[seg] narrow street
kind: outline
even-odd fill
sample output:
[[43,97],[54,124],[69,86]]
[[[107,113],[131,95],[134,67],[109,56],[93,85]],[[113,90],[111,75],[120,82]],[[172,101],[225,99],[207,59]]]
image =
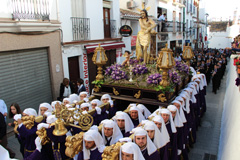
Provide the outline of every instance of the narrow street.
[[189,153],[189,159],[192,160],[217,160],[217,156],[218,152],[219,142],[221,127],[221,123],[223,107],[223,102],[225,94],[226,88],[226,78],[229,66],[227,66],[224,77],[223,78],[221,82],[221,86],[219,90],[218,89],[217,94],[212,93],[212,83],[210,83],[207,87],[207,93],[206,97],[207,107],[207,111],[202,119],[201,123],[201,127],[198,128],[197,135],[197,141],[194,145],[194,146]]

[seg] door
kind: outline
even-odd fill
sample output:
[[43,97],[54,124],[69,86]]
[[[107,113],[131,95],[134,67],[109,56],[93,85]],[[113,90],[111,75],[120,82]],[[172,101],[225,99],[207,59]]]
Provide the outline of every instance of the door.
[[69,75],[70,80],[76,87],[76,83],[79,78],[80,78],[79,63],[79,58],[77,55],[76,57],[72,57],[68,58]]
[[32,107],[38,111],[39,104],[45,102],[51,103],[52,99],[52,88],[50,74],[49,62],[47,48],[40,49],[23,50],[4,52],[0,52],[0,77],[1,81],[0,86],[0,98],[3,99],[8,107],[14,102],[18,103],[22,111],[26,108]]
[[103,18],[104,24],[104,37],[107,38],[111,38],[110,25],[110,9],[108,8],[103,8],[103,14],[104,20]]

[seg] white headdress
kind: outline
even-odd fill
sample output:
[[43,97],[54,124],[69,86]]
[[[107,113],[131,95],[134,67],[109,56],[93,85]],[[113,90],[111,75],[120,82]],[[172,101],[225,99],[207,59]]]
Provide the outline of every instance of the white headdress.
[[89,103],[93,104],[91,103],[96,103],[98,105],[95,107],[99,107],[102,103],[101,101],[97,99],[94,99]]
[[137,144],[136,144],[132,142],[129,142],[125,143],[125,144],[121,146],[119,155],[119,159],[122,160],[122,151],[129,154],[133,154],[133,159],[136,160],[145,160],[145,158],[144,158],[140,149]]
[[104,99],[108,99],[111,100],[111,96],[108,94],[104,94],[103,96],[102,94],[101,101]]
[[138,136],[146,136],[147,138],[147,144],[146,148],[147,146],[148,155],[150,155],[156,151],[157,149],[156,147],[149,137],[147,131],[140,127],[136,127],[138,128],[134,128],[132,131],[134,134],[134,140],[133,140],[135,143],[135,137]]
[[153,122],[156,122],[154,121],[161,123],[162,124],[161,127],[160,131],[163,137],[165,137],[164,140],[165,142],[169,142],[170,140],[170,139],[167,128],[166,127],[165,123],[163,119],[160,115],[158,115],[153,118]]
[[145,120],[145,118],[142,113],[136,106],[131,106],[133,107],[130,107],[129,113],[133,110],[139,111],[138,112],[138,118],[140,124],[142,120]]
[[31,108],[28,108],[24,110],[23,113],[27,114],[29,116],[33,115],[33,116],[37,117],[37,113],[35,109]]
[[103,124],[102,129],[102,135],[104,142],[105,145],[107,143],[104,132],[104,127],[111,128],[113,128],[113,133],[110,143],[110,145],[114,144],[119,141],[120,138],[123,138],[123,136],[118,126],[114,121],[106,119],[107,120],[104,120],[100,123]]
[[64,101],[68,101],[70,105],[71,104],[73,103],[70,98],[64,98],[62,102],[64,103]]
[[[94,141],[97,148],[100,153],[102,153],[105,147],[104,142],[103,144],[103,139],[99,132],[98,131],[94,129],[91,129],[89,130],[84,134],[83,139],[87,141]],[[83,149],[84,159],[90,159],[90,150],[86,149],[85,147],[84,140],[83,142]]]
[[69,97],[69,98],[71,101],[72,102],[76,101],[79,102],[80,101],[80,97],[76,94],[71,94]]
[[53,111],[51,110],[53,110],[51,105],[48,103],[42,103],[39,105],[39,109],[38,113],[39,117],[41,115],[40,108],[43,107],[47,108],[48,110],[46,111],[51,112]]
[[[86,94],[86,98],[88,98],[89,97],[88,92],[85,91],[80,92],[79,97],[80,95]],[[80,98],[80,97],[79,98]]]
[[145,118],[147,119],[151,114],[151,112],[142,104],[138,104],[137,106],[144,115]]
[[165,109],[161,109],[160,111],[162,115],[163,112],[163,114],[167,114],[170,115],[169,120],[170,121],[171,129],[173,133],[176,133],[176,129],[172,116],[171,112],[167,109],[163,108]]
[[134,125],[128,114],[124,112],[120,111],[119,111],[115,113],[117,114],[113,117],[114,120],[123,119],[124,119],[125,123],[125,133],[128,132],[130,132],[134,127]]
[[154,122],[150,121],[149,121],[145,123],[144,128],[146,130],[154,130],[155,132],[154,136],[154,140],[153,141],[155,145],[158,149],[163,147],[164,146],[170,141],[169,139],[169,135],[167,134],[168,135],[163,135],[158,128]]
[[174,105],[170,105],[166,108],[170,111],[176,112],[176,117],[175,115],[174,121],[175,127],[183,127],[183,124],[179,114],[179,112],[176,106]]
[[91,107],[89,103],[82,103],[80,107],[81,109],[85,107],[88,107],[90,112],[91,108]]
[[51,104],[53,110],[55,110],[55,106],[57,103],[57,102],[61,105],[62,102],[60,101],[53,101]]
[[183,110],[182,105],[181,107],[182,103],[180,101],[176,100],[175,100],[170,103],[173,103],[171,104],[176,103],[180,105],[179,112],[179,114],[183,123],[186,123],[187,121],[184,113]]

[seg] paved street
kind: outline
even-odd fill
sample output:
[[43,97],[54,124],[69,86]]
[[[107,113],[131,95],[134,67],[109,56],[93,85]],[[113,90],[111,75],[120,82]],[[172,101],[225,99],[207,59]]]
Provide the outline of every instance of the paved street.
[[[195,145],[194,143],[194,148],[190,151],[189,155],[189,159],[192,160],[216,160],[218,151],[219,139],[221,123],[222,112],[223,108],[223,102],[226,86],[225,84],[226,80],[226,72],[224,78],[222,82],[220,89],[216,95],[211,92],[212,90],[212,84],[210,84],[207,88],[207,94],[206,98],[207,104],[207,111],[203,118],[202,119],[201,127],[199,127],[197,134],[197,141]],[[11,135],[8,135],[8,146],[15,151],[17,160],[18,159],[22,159],[21,153],[19,151],[19,144],[17,140],[13,134],[9,134]]]
[[226,79],[227,71],[228,67],[227,67],[225,75],[222,80],[220,90],[217,91],[217,94],[212,93],[212,84],[210,84],[207,88],[206,103],[207,101],[207,111],[202,119],[201,128],[200,126],[197,132],[197,141],[195,145],[194,143],[194,148],[190,151],[189,155],[189,159],[192,160],[217,160],[219,141],[221,126],[221,122],[223,107],[223,102],[226,89]]

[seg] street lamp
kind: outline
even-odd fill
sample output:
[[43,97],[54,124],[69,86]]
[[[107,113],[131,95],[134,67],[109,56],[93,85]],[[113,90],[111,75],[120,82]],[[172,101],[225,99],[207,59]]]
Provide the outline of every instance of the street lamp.
[[182,53],[183,59],[185,59],[188,66],[190,66],[190,60],[194,57],[193,52],[191,46],[190,47],[188,43],[188,46],[184,46],[183,51],[183,55]]
[[104,48],[101,47],[99,43],[99,46],[94,50],[94,54],[92,58],[93,63],[97,65],[98,67],[98,75],[96,76],[96,80],[103,80],[104,78],[103,73],[102,75],[103,71],[102,66],[105,65],[108,60],[107,56],[106,56]]
[[163,70],[162,78],[162,82],[161,80],[160,85],[164,87],[169,86],[170,82],[169,84],[168,77],[168,70],[172,68],[175,64],[175,61],[173,57],[173,53],[171,49],[168,49],[168,44],[166,44],[165,48],[161,49],[157,62],[158,67]]

